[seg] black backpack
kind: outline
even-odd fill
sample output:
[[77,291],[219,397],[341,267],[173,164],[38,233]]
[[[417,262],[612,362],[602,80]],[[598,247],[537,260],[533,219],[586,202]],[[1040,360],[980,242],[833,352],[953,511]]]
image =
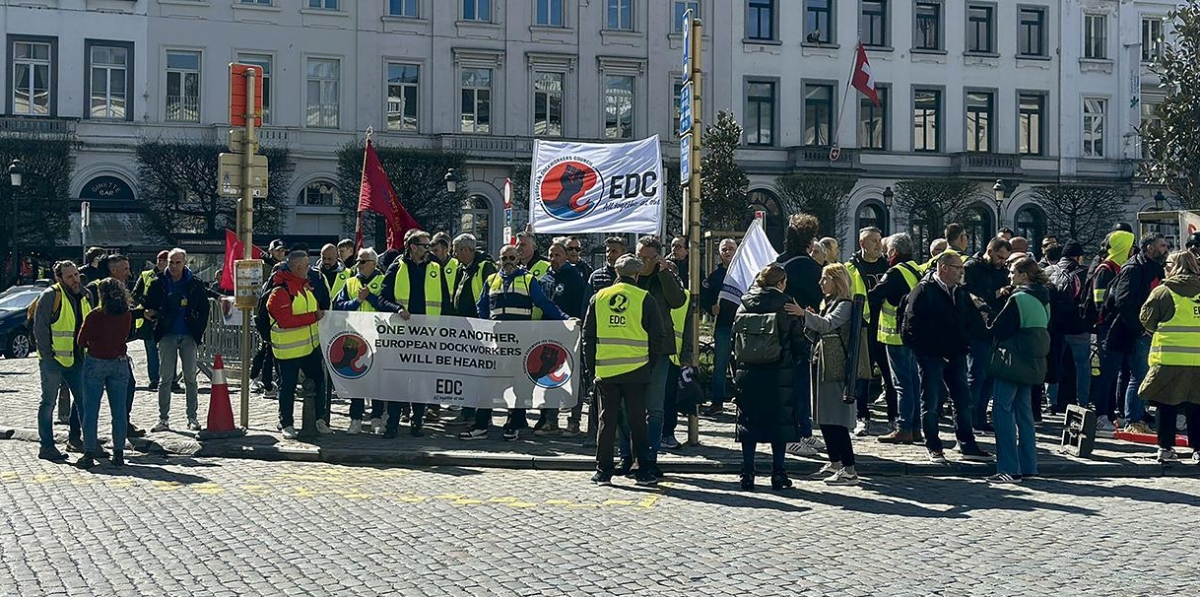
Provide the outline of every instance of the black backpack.
[[270,341],[270,336],[271,320],[267,305],[271,294],[276,288],[283,288],[285,292],[288,292],[285,284],[274,284],[269,286],[260,293],[255,311],[254,320],[255,328],[263,341]]
[[1120,270],[1119,266],[1108,265],[1110,262],[1106,259],[1094,269],[1086,279],[1077,303],[1082,322],[1090,329],[1099,323],[1101,306],[1096,304],[1093,297],[1096,278],[1101,271],[1107,271],[1113,275],[1109,282],[1110,286],[1115,279]]
[[1051,324],[1057,332],[1068,335],[1082,334],[1090,331],[1091,326],[1085,316],[1086,303],[1092,303],[1090,286],[1087,282],[1085,273],[1079,270],[1069,271],[1059,268],[1051,280],[1050,290],[1051,298]]

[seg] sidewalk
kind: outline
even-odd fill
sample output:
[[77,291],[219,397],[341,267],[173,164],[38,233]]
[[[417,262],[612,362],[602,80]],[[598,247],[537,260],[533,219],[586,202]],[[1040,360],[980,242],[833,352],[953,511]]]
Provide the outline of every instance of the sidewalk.
[[[207,457],[318,461],[338,463],[486,467],[558,470],[592,470],[594,449],[583,447],[583,438],[534,437],[531,431],[523,431],[520,440],[505,443],[501,438],[502,417],[497,417],[489,439],[466,442],[456,439],[461,427],[446,429],[443,423],[426,423],[424,438],[411,438],[402,424],[400,437],[388,441],[375,434],[347,435],[349,402],[336,400],[332,406],[334,434],[310,441],[284,440],[276,430],[277,402],[252,393],[250,401],[250,428],[243,438],[198,441],[194,432],[186,431],[183,394],[174,394],[171,424],[179,430],[152,434],[131,441],[138,451]],[[1079,459],[1059,453],[1061,417],[1050,417],[1039,425],[1039,473],[1048,476],[1124,477],[1200,476],[1200,466],[1184,463],[1165,466],[1154,461],[1155,447],[1098,438],[1092,459]],[[904,475],[981,477],[994,473],[994,465],[960,462],[956,450],[947,450],[951,465],[929,464],[923,446],[895,446],[878,443],[874,437],[854,438],[859,472],[864,475]],[[734,473],[740,470],[741,446],[735,443],[732,405],[722,417],[700,419],[700,444],[662,453],[659,466],[669,473]],[[20,360],[0,359],[0,439],[37,441],[36,414],[40,391],[36,357]],[[158,395],[145,391],[144,356],[139,343],[130,345],[138,384],[133,413],[134,424],[147,430],[157,422]],[[803,475],[822,466],[823,460],[788,456],[789,470]],[[209,403],[207,378],[200,376],[200,421],[205,422]],[[759,446],[759,469],[769,471],[769,446]],[[238,386],[230,386],[235,417],[240,411]],[[107,403],[102,406],[100,436],[107,437]],[[994,453],[992,436],[980,436],[980,446]],[[686,440],[686,420],[681,419],[676,438]],[[33,444],[8,444],[8,449],[37,449]],[[953,431],[943,424],[942,440],[953,440]],[[65,442],[66,425],[55,425],[56,434]],[[302,404],[296,404],[296,417],[299,422]],[[882,424],[875,424],[875,433],[885,432]]]

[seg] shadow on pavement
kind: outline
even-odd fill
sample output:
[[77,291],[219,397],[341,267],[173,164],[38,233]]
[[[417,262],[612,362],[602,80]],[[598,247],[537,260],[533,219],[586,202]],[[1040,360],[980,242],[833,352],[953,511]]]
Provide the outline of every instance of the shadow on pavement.
[[[103,463],[86,471],[94,475],[110,477],[129,477],[139,479],[169,483],[176,483],[186,485],[206,483],[210,480],[201,476],[165,469],[161,465],[165,464],[183,466],[190,465],[170,459],[164,463],[161,458],[155,457],[146,458],[140,457],[126,459],[125,467],[116,467]],[[210,466],[203,463],[198,463],[190,466]],[[154,459],[158,462],[146,462]]]
[[[784,512],[804,512],[812,509],[791,502],[771,500],[753,497],[754,493],[740,492],[735,476],[732,482],[728,484],[703,480],[703,483],[693,483],[694,479],[681,478],[672,476],[665,481],[670,484],[657,489],[627,485],[613,485],[612,489],[643,495],[657,495],[690,501],[727,507],[760,509]],[[705,489],[701,490],[685,489],[680,485],[688,485]],[[769,484],[760,490],[766,494],[770,493]],[[790,492],[779,492],[780,497],[790,497]],[[736,493],[719,493],[715,490],[732,491]]]
[[[1064,504],[1049,503],[1032,498],[1012,487],[990,485],[983,481],[959,479],[920,479],[908,477],[878,477],[862,482],[860,488],[890,498],[902,499],[909,503],[891,501],[863,500],[865,508],[847,508],[865,512],[891,513],[908,516],[960,517],[973,510],[1003,510],[1032,512],[1038,510],[1045,510],[1089,516],[1097,514],[1095,510]],[[830,505],[848,507],[844,495],[815,493],[813,499]],[[949,506],[949,510],[930,510],[917,504]],[[1035,490],[1041,489],[1042,479],[1029,483],[1029,488]],[[871,504],[881,504],[875,509],[871,509]],[[888,512],[889,507],[895,511]]]
[[1045,478],[1028,481],[1028,487],[1035,490],[1075,497],[1121,498],[1141,502],[1150,502],[1166,504],[1177,504],[1200,507],[1200,502],[1195,495],[1160,489],[1123,485],[1103,486],[1082,482],[1076,482]]

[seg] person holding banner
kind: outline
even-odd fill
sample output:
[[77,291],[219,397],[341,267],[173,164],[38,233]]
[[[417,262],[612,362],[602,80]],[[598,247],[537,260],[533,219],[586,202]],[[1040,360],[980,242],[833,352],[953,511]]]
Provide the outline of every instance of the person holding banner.
[[596,485],[610,485],[615,471],[613,460],[619,410],[624,408],[628,420],[633,452],[640,464],[635,478],[638,485],[651,486],[658,484],[658,477],[653,474],[652,456],[647,435],[646,396],[652,376],[653,363],[664,361],[674,350],[670,333],[664,327],[664,318],[658,309],[658,302],[645,290],[638,286],[640,272],[644,270],[644,261],[633,255],[624,255],[615,263],[618,282],[591,297],[584,322],[583,347],[584,368],[594,376],[600,397],[599,428],[596,457],[597,471],[591,479]]
[[[490,276],[485,283],[486,292],[481,293],[477,307],[479,318],[501,321],[530,321],[535,319],[564,320],[569,319],[543,292],[541,286],[531,274],[519,265],[518,249],[511,245],[504,245],[499,251],[501,262],[500,272]],[[465,440],[486,439],[491,421],[492,409],[477,409],[473,429],[460,433],[459,438]],[[509,412],[504,428],[504,440],[511,441],[519,439],[519,429],[528,428],[525,408],[513,408]],[[542,317],[534,317],[539,311]]]
[[[306,378],[315,382],[313,392],[316,431],[322,434],[332,433],[327,421],[320,418],[325,411],[325,372],[321,354],[317,322],[324,317],[325,311],[321,309],[307,273],[309,269],[309,257],[305,251],[293,250],[287,257],[287,267],[275,272],[267,302],[267,309],[270,316],[270,346],[280,371],[279,406],[279,426],[285,438],[294,439],[300,435],[294,427],[294,402],[299,373],[303,371]],[[310,436],[313,430],[304,430]]]
[[[446,298],[449,294],[441,266],[430,258],[430,234],[420,229],[410,229],[404,235],[405,254],[394,262],[387,272],[384,282],[384,297],[401,308],[396,312],[406,321],[410,314],[440,316],[446,311]],[[402,409],[411,403],[411,415],[410,434],[414,437],[424,436],[422,429],[425,415],[425,403],[390,401],[387,406],[388,418],[384,435],[385,439],[396,438]]]
[[[400,311],[400,306],[383,298],[384,276],[376,267],[378,256],[372,248],[364,248],[359,251],[356,263],[357,273],[347,281],[333,302],[333,309],[343,311],[382,312],[395,313]],[[353,435],[361,432],[365,403],[361,398],[351,399],[350,414],[351,421],[347,433]],[[383,431],[381,418],[384,411],[384,401],[373,400],[371,414],[372,430],[375,434]]]
[[[455,316],[469,318],[479,318],[478,303],[484,292],[486,282],[497,270],[496,265],[489,260],[484,252],[477,250],[477,240],[474,235],[463,233],[453,239],[453,258],[449,261],[452,267],[447,269],[447,282],[451,293],[450,310]],[[458,418],[447,423],[448,426],[471,425],[475,420],[476,408],[463,408]]]
[[702,283],[701,296],[701,308],[715,318],[714,334],[715,355],[712,375],[711,404],[703,413],[709,417],[723,414],[727,391],[727,376],[732,355],[733,321],[738,304],[720,296],[730,264],[739,246],[733,238],[726,238],[719,243],[719,262],[717,266]]

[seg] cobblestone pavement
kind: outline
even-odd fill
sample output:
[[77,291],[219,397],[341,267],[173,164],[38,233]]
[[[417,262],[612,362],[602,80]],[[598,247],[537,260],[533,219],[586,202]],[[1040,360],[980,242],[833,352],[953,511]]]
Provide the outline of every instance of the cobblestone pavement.
[[[276,430],[278,403],[259,394],[250,395],[250,431],[246,439],[197,442],[195,433],[186,431],[183,394],[174,394],[172,404],[172,432],[150,434],[149,440],[170,452],[194,455],[250,455],[254,457],[283,458],[310,457],[314,460],[369,461],[413,453],[449,455],[461,462],[474,458],[499,457],[527,457],[557,459],[557,464],[540,463],[533,466],[558,466],[570,458],[578,466],[594,455],[594,448],[584,445],[582,437],[537,437],[525,430],[517,442],[503,442],[499,428],[503,423],[504,411],[497,411],[490,439],[468,442],[456,439],[461,427],[445,427],[443,423],[427,423],[425,438],[411,438],[403,427],[397,440],[385,440],[376,435],[347,436],[349,402],[334,400],[331,423],[337,433],[308,442],[284,440]],[[1154,446],[1097,439],[1094,460],[1075,459],[1058,453],[1062,417],[1049,417],[1039,428],[1039,459],[1043,474],[1108,476],[1123,475],[1151,476],[1165,472],[1153,459]],[[959,462],[957,451],[946,452],[955,465],[949,468],[929,464],[923,446],[896,446],[880,444],[872,437],[854,439],[862,470],[892,474],[921,474],[978,476],[994,472],[994,466]],[[36,414],[40,393],[36,358],[0,360],[0,432],[3,427],[28,430],[22,439],[36,439]],[[664,454],[663,465],[724,463],[734,465],[740,461],[740,446],[734,443],[733,406],[723,416],[700,418],[700,446],[689,446]],[[145,390],[144,356],[139,342],[129,345],[138,384],[133,415],[134,423],[147,430],[158,421],[158,395]],[[205,422],[208,410],[208,379],[200,375],[200,421]],[[102,402],[100,436],[107,438],[108,404]],[[1167,474],[1200,474],[1200,467],[1177,466]],[[875,433],[885,433],[882,406],[877,405]],[[814,470],[820,465],[819,459],[789,458]],[[245,447],[288,450],[289,454],[255,452],[255,457]],[[686,419],[681,419],[675,436],[686,441]],[[231,388],[235,415],[240,411],[238,388]],[[993,449],[991,436],[980,436],[980,444],[989,451]],[[942,440],[953,440],[953,431],[945,425]],[[66,426],[56,426],[56,430],[65,440]],[[302,405],[295,405],[296,421],[300,420]]]
[[760,595],[1186,595],[1195,593],[1195,521],[1200,505],[1200,481],[1168,478],[1098,481],[1040,479],[1005,488],[957,478],[877,477],[857,487],[830,488],[817,481],[797,481],[797,488],[779,495],[763,488],[752,494],[735,491],[734,476],[673,476],[658,490],[640,490],[624,479],[608,489],[590,485],[587,473],[457,468],[404,469],[135,455],[122,470],[103,464],[89,471],[39,461],[19,442],[0,442],[0,596],[90,595],[171,596],[194,595]]

